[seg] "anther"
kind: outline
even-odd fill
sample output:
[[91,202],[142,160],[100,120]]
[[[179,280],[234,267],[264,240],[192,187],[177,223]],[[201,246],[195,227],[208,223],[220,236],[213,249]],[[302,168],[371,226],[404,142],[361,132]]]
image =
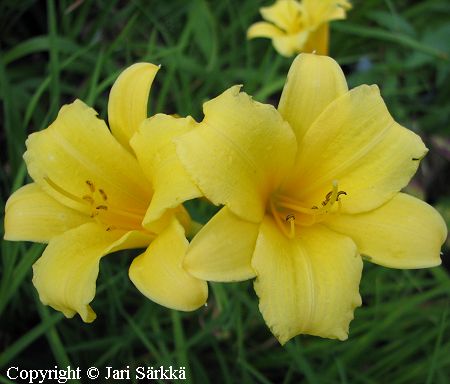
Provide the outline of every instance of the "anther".
[[85,195],[81,198],[91,204],[94,204],[94,200],[91,196]]
[[295,215],[293,214],[288,214],[285,219],[290,225],[290,231],[288,237],[291,239],[295,238]]
[[105,201],[107,200],[107,196],[103,189],[99,189],[99,192],[103,200]]
[[[338,191],[338,185],[336,181],[333,181],[333,190],[327,193],[326,197],[325,195],[325,200],[321,203],[323,207],[324,207],[330,203],[330,206],[332,206],[336,200],[339,204],[340,202],[339,197],[342,195],[346,195],[348,194],[344,191]],[[335,197],[332,199],[333,195]],[[332,200],[331,202],[329,201]]]
[[86,180],[86,184],[87,184],[89,188],[92,193],[95,192],[95,187],[93,182],[89,180]]
[[339,200],[339,196],[342,195],[346,195],[348,194],[344,191],[339,191],[337,194],[337,200]]
[[295,215],[291,214],[288,214],[285,219],[286,222],[288,222],[292,220],[295,220]]
[[105,205],[99,205],[94,209],[101,210],[106,210],[109,208]]

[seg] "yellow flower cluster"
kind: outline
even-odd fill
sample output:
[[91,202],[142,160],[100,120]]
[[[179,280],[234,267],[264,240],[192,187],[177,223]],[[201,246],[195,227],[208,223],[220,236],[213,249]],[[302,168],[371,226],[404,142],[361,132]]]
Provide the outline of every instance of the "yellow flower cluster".
[[[108,106],[109,128],[94,110],[79,100],[62,107],[55,121],[46,130],[29,135],[24,157],[32,182],[13,193],[6,204],[5,239],[48,243],[43,255],[33,266],[33,281],[42,302],[71,317],[78,313],[85,322],[92,322],[96,316],[90,305],[95,295],[100,258],[115,251],[133,248],[146,249],[130,263],[129,276],[137,289],[156,303],[178,310],[191,311],[203,306],[207,299],[207,281],[229,282],[253,279],[261,313],[273,333],[282,344],[299,333],[346,340],[355,308],[361,305],[359,289],[364,257],[374,263],[393,268],[422,268],[440,265],[440,248],[447,236],[447,228],[437,211],[424,202],[400,192],[416,171],[427,150],[419,136],[395,122],[385,105],[377,87],[364,85],[349,90],[342,70],[332,58],[314,54],[299,54],[290,68],[278,107],[257,102],[235,85],[203,105],[203,121],[160,114],[147,118],[147,103],[151,86],[159,67],[146,63],[133,64],[120,75],[111,89]],[[263,16],[284,30],[273,39],[276,47],[285,54],[291,54],[307,46],[317,51],[326,51],[323,39],[316,47],[313,37],[324,33],[325,21],[344,17],[347,1],[322,1],[320,11],[313,12],[313,1],[280,0],[272,7],[262,9]],[[186,237],[194,225],[183,205],[185,201],[203,196],[222,209],[197,232],[189,244]],[[250,37],[275,32],[275,27],[260,23],[249,30]],[[289,7],[289,18],[283,17]]]

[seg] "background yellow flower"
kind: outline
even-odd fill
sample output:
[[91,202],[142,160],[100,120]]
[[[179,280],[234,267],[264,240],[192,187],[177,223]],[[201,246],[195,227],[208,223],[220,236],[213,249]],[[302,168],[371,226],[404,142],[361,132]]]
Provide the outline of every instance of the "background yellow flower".
[[267,22],[258,22],[250,26],[247,32],[247,37],[250,39],[259,37],[270,38],[276,50],[283,56],[291,56],[297,53],[304,52],[315,52],[318,54],[328,54],[329,36],[329,22],[333,20],[346,19],[346,10],[351,9],[351,3],[347,0],[277,0],[272,6],[260,8],[260,12],[263,18]]

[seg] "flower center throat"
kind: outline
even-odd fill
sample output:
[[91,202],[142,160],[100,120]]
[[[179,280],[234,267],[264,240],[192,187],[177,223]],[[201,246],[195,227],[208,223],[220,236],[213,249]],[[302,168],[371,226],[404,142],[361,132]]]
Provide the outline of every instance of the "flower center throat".
[[293,198],[281,193],[274,193],[270,199],[268,210],[271,214],[280,230],[290,239],[295,238],[296,228],[300,226],[309,226],[324,221],[328,214],[339,214],[342,207],[341,197],[347,195],[346,191],[339,190],[338,183],[335,179],[332,184],[332,190],[326,194],[324,199],[319,206],[315,205],[309,207]]

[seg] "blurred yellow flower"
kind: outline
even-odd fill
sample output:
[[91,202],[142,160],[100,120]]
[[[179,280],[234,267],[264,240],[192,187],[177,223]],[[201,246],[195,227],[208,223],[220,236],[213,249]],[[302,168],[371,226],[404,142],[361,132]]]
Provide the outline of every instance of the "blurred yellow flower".
[[440,247],[446,237],[447,229],[441,217],[434,208],[415,198],[399,192],[409,181],[427,150],[419,136],[395,122],[389,113],[376,86],[363,85],[349,91],[345,78],[338,64],[332,58],[310,54],[300,54],[291,66],[278,108],[256,102],[236,86],[204,104],[204,119],[197,128],[177,138],[177,152],[182,162],[206,197],[216,204],[224,206],[200,231],[191,242],[184,263],[185,268],[197,278],[214,281],[237,281],[256,277],[254,286],[260,301],[260,309],[267,324],[281,343],[301,333],[345,340],[348,336],[348,329],[355,307],[362,305],[358,289],[363,265],[361,255],[378,264],[395,268],[420,268],[440,265]]
[[147,103],[151,85],[159,67],[146,63],[138,63],[125,70],[118,78],[111,90],[108,107],[111,132],[94,110],[79,100],[62,107],[56,119],[47,129],[30,135],[27,141],[27,150],[24,156],[29,173],[34,182],[19,189],[7,200],[5,220],[5,240],[24,240],[49,243],[40,259],[33,266],[33,281],[42,302],[71,317],[78,312],[85,322],[92,322],[96,316],[89,304],[94,299],[100,259],[105,255],[123,249],[147,247],[145,252],[133,260],[129,272],[131,280],[144,295],[162,305],[181,310],[193,310],[204,304],[207,296],[207,284],[187,274],[180,265],[188,245],[184,232],[190,221],[188,214],[180,204],[184,200],[197,197],[200,193],[183,169],[176,156],[172,137],[189,130],[194,122],[188,119],[179,119],[169,127],[165,126],[165,120],[157,115],[149,120],[156,120],[153,129],[148,129]]
[[247,32],[247,37],[250,39],[259,37],[270,38],[276,50],[282,55],[288,57],[301,52],[315,52],[318,54],[328,55],[329,27],[329,22],[333,20],[346,19],[346,10],[350,9],[352,4],[347,0],[303,0],[300,2],[296,0],[277,0],[272,6],[260,8],[260,12],[262,16],[268,22],[258,22],[251,25]]

